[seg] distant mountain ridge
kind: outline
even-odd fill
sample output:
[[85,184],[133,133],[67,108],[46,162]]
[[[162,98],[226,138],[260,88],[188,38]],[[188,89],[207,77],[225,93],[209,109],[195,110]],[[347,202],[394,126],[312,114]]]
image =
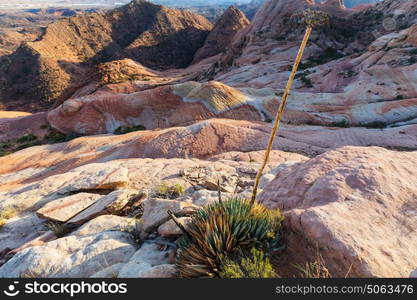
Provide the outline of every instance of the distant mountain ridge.
[[[209,32],[212,28],[212,24],[203,17],[192,12],[171,9],[142,0],[134,0],[128,5],[106,12],[101,12],[77,16],[61,20],[50,25],[46,28],[45,32],[37,41],[25,43],[10,57],[10,63],[6,71],[6,80],[2,99],[27,99],[49,103],[55,99],[64,98],[70,94],[73,89],[83,83],[88,75],[90,67],[102,62],[126,58],[132,58],[146,66],[157,69],[178,68],[187,66],[192,60],[195,53],[203,44]],[[187,47],[182,46],[187,43]]]

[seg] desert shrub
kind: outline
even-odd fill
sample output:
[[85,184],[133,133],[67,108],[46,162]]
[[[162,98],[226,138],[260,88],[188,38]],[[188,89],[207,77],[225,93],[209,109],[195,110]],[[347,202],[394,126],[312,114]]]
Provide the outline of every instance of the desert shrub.
[[29,134],[24,136],[23,136],[17,139],[16,142],[19,143],[28,143],[36,141],[39,138],[33,134]]
[[167,182],[163,182],[154,188],[152,195],[156,197],[174,199],[184,195],[185,193],[185,187],[182,185],[178,183],[174,184],[168,184]]
[[387,127],[389,125],[386,122],[382,121],[375,121],[367,123],[359,124],[359,127],[364,127],[372,129],[382,129]]
[[409,58],[407,63],[409,64],[407,65],[412,65],[416,63],[417,63],[417,57],[412,56],[412,57]]
[[64,237],[64,236],[72,231],[72,228],[68,225],[58,222],[49,221],[49,222],[45,224],[46,228],[51,231],[59,238]]
[[22,144],[16,147],[16,151],[22,150],[28,148],[41,145],[42,143],[43,142],[36,140],[32,140],[34,141],[31,141],[27,143]]
[[142,220],[134,218],[132,218],[129,222],[127,226],[123,227],[121,230],[122,232],[126,232],[132,235],[133,238],[138,245],[139,245],[142,243],[141,234],[143,230],[142,228],[143,224]]
[[343,53],[340,52],[336,49],[328,47],[320,56],[315,57],[311,57],[306,61],[302,62],[299,67],[300,70],[303,70],[315,67],[329,62],[340,58],[344,56]]
[[0,151],[0,157],[2,157],[12,154],[12,152],[8,151]]
[[337,122],[332,123],[331,125],[332,127],[349,128],[350,126],[350,124],[348,120],[347,119],[343,119]]
[[80,135],[75,133],[65,134],[58,131],[54,129],[50,129],[49,133],[44,138],[47,143],[50,144],[60,143],[67,142],[76,138],[80,137]]
[[17,211],[12,209],[8,209],[1,212],[0,213],[0,228],[6,224],[8,220],[12,218],[17,215]]
[[329,271],[325,265],[322,256],[318,255],[317,259],[315,261],[306,263],[305,266],[295,265],[296,269],[301,272],[300,277],[303,278],[331,278],[330,272]]
[[229,200],[213,203],[197,211],[192,217],[191,223],[187,225],[186,233],[178,241],[179,251],[178,249],[177,265],[181,277],[193,278],[198,277],[218,277],[222,269],[222,259],[236,259],[250,255],[251,249],[255,248],[268,253],[280,249],[280,231],[283,218],[279,210],[269,210],[257,203],[251,205],[250,201],[239,199],[229,199]]
[[119,127],[114,131],[114,134],[119,135],[120,135],[132,132],[146,130],[146,127],[142,125],[138,125],[132,126],[123,125]]
[[313,87],[312,81],[307,77],[305,76],[301,76],[300,79],[306,87],[310,88]]
[[5,149],[9,149],[13,146],[9,143],[8,142],[4,143],[0,143],[0,149],[7,150]]
[[224,278],[273,278],[277,277],[277,276],[267,256],[261,251],[254,248],[251,251],[251,256],[241,258],[238,261],[230,259],[225,259],[222,263],[221,268],[221,272],[219,273],[219,277]]

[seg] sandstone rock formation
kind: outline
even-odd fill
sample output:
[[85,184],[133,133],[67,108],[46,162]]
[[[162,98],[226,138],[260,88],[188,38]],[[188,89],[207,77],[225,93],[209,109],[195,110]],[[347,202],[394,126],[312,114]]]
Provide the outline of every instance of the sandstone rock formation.
[[[317,29],[312,37],[288,103],[286,121],[297,124],[307,124],[347,126],[384,126],[416,123],[416,80],[415,68],[416,64],[415,21],[417,14],[416,8],[410,6],[412,1],[384,2],[358,13],[347,10],[338,9],[328,12],[331,16],[331,28]],[[228,52],[222,56],[221,63],[216,66],[207,74],[207,78],[217,80],[230,86],[261,89],[270,88],[280,91],[284,89],[288,76],[288,71],[293,62],[303,30],[293,17],[300,8],[309,6],[308,1],[283,1],[278,0],[265,3],[251,24],[238,34]],[[406,13],[401,23],[396,17],[394,26],[379,27],[383,19],[392,15],[396,16],[395,12],[402,11]]]
[[227,47],[230,43],[234,37],[236,33],[245,28],[250,23],[246,16],[237,8],[231,5],[225,12],[221,17],[216,23],[213,29],[207,37],[203,47],[199,49],[195,55],[193,62],[194,63],[198,62],[203,59],[209,57],[214,56],[226,50]]
[[164,128],[189,124],[202,120],[213,118],[223,118],[253,120],[261,120],[272,117],[271,107],[275,99],[273,95],[269,95],[245,93],[218,82],[199,83],[194,81],[182,84],[166,86],[130,94],[114,95],[103,92],[79,98],[67,100],[59,107],[48,113],[48,121],[54,128],[66,133],[74,132],[87,135],[106,133],[112,133],[119,127],[123,125],[143,125],[146,129]]
[[265,189],[260,198],[261,202],[271,208],[281,208],[285,213],[286,231],[290,234],[288,252],[295,260],[305,258],[312,260],[320,253],[333,276],[342,277],[347,275],[351,277],[407,277],[415,269],[417,262],[416,253],[408,250],[417,247],[417,236],[415,232],[417,225],[416,207],[417,203],[417,183],[415,179],[415,169],[417,165],[417,152],[395,152],[373,147],[364,148],[347,147],[326,153],[308,161],[279,171],[276,177]]
[[92,276],[99,271],[115,264],[126,263],[136,250],[136,246],[132,237],[129,233],[115,230],[106,230],[104,227],[102,232],[96,233],[91,233],[87,232],[81,233],[75,233],[63,238],[50,242],[43,246],[28,248],[17,254],[6,264],[0,268],[0,277],[28,277],[32,278],[53,277],[75,278]]
[[[64,98],[70,95],[75,91],[74,87],[80,87],[88,80],[90,67],[98,63],[111,60],[125,58],[133,58],[147,66],[162,69],[174,67],[185,67],[190,63],[195,52],[202,46],[207,35],[212,28],[212,24],[204,18],[191,12],[170,9],[142,0],[134,0],[128,5],[106,12],[99,12],[91,14],[85,14],[58,21],[48,26],[43,35],[36,41],[23,44],[11,57],[11,61],[5,73],[7,81],[4,98],[8,99],[50,102],[60,97]],[[187,43],[187,47],[182,46]]]
[[25,135],[32,134],[37,136],[41,136],[46,134],[45,128],[49,125],[47,121],[47,113],[25,114],[13,112],[0,112],[0,142],[6,142],[12,139],[17,139]]
[[[168,220],[166,210],[171,209],[179,215],[185,215],[185,211],[190,208],[200,206],[217,199],[217,191],[213,195],[195,182],[191,174],[197,170],[211,178],[217,174],[221,177],[237,174],[242,181],[253,180],[254,174],[246,170],[260,166],[258,161],[239,161],[223,159],[217,162],[185,159],[124,159],[120,160],[104,160],[100,163],[90,164],[76,168],[74,164],[65,171],[61,168],[52,167],[48,172],[45,168],[28,170],[15,175],[14,180],[20,179],[19,185],[0,194],[0,211],[14,209],[19,213],[5,223],[0,232],[0,264],[6,263],[0,268],[0,277],[34,276],[39,277],[86,277],[90,276],[121,277],[158,277],[174,276],[176,271],[166,254],[172,250],[160,253],[155,244],[169,245],[170,241],[151,238],[152,233],[160,231],[166,236],[176,235],[164,223]],[[161,182],[176,184],[188,187],[183,197],[174,200],[149,197],[144,200],[142,221],[138,228],[137,221],[128,217],[121,217],[96,214],[89,212],[97,212],[97,206],[104,207],[101,203],[118,196],[117,209],[109,209],[104,213],[120,214],[120,208],[129,205],[126,196],[131,194],[131,190],[144,191],[150,195]],[[89,220],[85,215],[95,218],[74,232],[53,241],[41,239],[47,230],[45,221],[39,217],[65,222],[72,214],[77,221],[66,222],[81,224]],[[295,161],[307,159],[300,155],[277,151],[268,168],[289,159]],[[232,189],[244,196],[248,190],[237,183]],[[139,235],[147,242],[135,253],[137,245],[135,240]],[[28,178],[37,171],[40,177]],[[204,200],[199,196],[204,194],[209,196]],[[7,187],[7,179],[4,180],[3,189]],[[79,205],[87,208],[79,212]],[[10,174],[4,178],[12,179]],[[61,170],[54,175],[55,170]]]
[[[275,0],[265,4],[251,24],[237,34],[227,52],[220,57],[221,63],[215,63],[207,73],[196,75],[197,66],[204,69],[205,64],[197,64],[177,73],[152,71],[128,61],[119,67],[110,66],[119,75],[113,77],[122,81],[131,76],[135,77],[135,83],[115,83],[97,90],[82,89],[58,108],[49,113],[49,120],[54,127],[62,131],[89,134],[112,132],[118,127],[124,125],[142,125],[149,129],[183,125],[204,119],[215,117],[261,121],[272,119],[288,77],[288,70],[296,54],[303,29],[297,22],[297,16],[300,9],[312,5],[306,1],[285,1]],[[375,128],[396,127],[416,123],[416,75],[414,71],[417,60],[416,29],[409,20],[416,16],[416,11],[406,0],[395,4],[395,10],[407,11],[407,20],[397,24],[397,28],[381,29],[375,26],[382,17],[388,17],[393,8],[385,2],[359,12],[332,6],[328,3],[318,6],[332,15],[330,28],[318,29],[313,35],[296,80],[294,90],[290,96],[284,120],[288,124],[339,127],[354,127]],[[200,80],[216,79],[204,83],[190,82],[185,74],[193,74]],[[212,106],[219,102],[223,109]]]
[[[222,159],[220,154],[228,152],[249,152],[263,150],[268,140],[270,129],[270,124],[228,120],[212,119],[184,127],[176,127],[163,130],[133,132],[125,135],[107,135],[78,138],[66,143],[39,146],[26,149],[4,157],[0,158],[0,178],[2,182],[0,189],[6,189],[13,185],[26,180],[40,178],[62,173],[83,165],[96,162],[107,162],[117,159],[140,158],[179,158]],[[348,145],[365,146],[374,145],[401,150],[411,150],[416,148],[417,135],[416,124],[402,127],[386,129],[346,128],[334,128],[324,129],[320,127],[311,126],[306,128],[285,127],[274,145],[274,149],[294,152],[310,156],[314,156],[335,148]],[[102,177],[114,171],[110,166],[106,173],[95,175],[96,188]],[[73,183],[73,190],[92,188],[92,183],[86,186]],[[122,177],[119,184],[123,186],[126,176],[125,171],[121,170]],[[276,156],[280,159],[289,159],[296,154],[289,154],[284,156]],[[260,159],[259,155],[246,155],[248,161],[254,158]],[[233,155],[223,157],[235,160]]]
[[[293,264],[304,264],[320,255],[334,277],[414,277],[417,265],[416,238],[417,98],[417,7],[409,0],[386,0],[373,6],[346,8],[337,0],[331,0],[321,3],[309,0],[267,0],[248,26],[237,10],[231,9],[219,22],[196,57],[199,61],[183,69],[161,69],[181,66],[170,63],[175,55],[153,56],[155,49],[183,47],[176,42],[195,34],[201,37],[200,47],[212,26],[207,21],[187,12],[177,12],[140,1],[110,12],[61,21],[49,27],[42,40],[22,46],[15,55],[22,54],[21,68],[33,61],[35,47],[43,48],[45,39],[54,40],[62,24],[73,24],[69,32],[82,40],[83,50],[63,44],[58,52],[74,57],[70,63],[61,61],[57,68],[51,69],[57,58],[38,57],[44,67],[65,79],[68,73],[83,82],[47,112],[36,114],[0,113],[0,139],[2,147],[19,136],[29,140],[49,133],[51,126],[60,132],[63,143],[52,144],[46,139],[32,145],[47,143],[12,153],[0,158],[0,211],[12,212],[0,222],[0,277],[176,277],[174,240],[183,233],[168,217],[167,210],[172,210],[184,225],[194,209],[218,201],[218,189],[224,197],[250,198],[256,174],[264,155],[274,117],[304,30],[299,21],[300,11],[308,6],[330,13],[330,26],[315,29],[290,96],[284,119],[260,185],[260,201],[269,207],[282,209],[286,217],[284,229],[286,248],[277,267],[280,276],[298,276]],[[132,37],[122,34],[124,22],[142,14],[144,8],[153,16],[134,26]],[[86,32],[77,30],[101,31],[104,44],[84,45],[89,39]],[[120,40],[110,41],[110,30],[120,33]],[[80,63],[83,52],[90,56],[88,64]],[[225,27],[229,33],[225,39],[217,37]],[[146,24],[152,21],[170,26],[160,27]],[[116,23],[105,18],[121,14]],[[156,60],[141,61],[137,53]],[[197,49],[186,55],[189,64]],[[75,134],[86,135],[68,141]],[[92,20],[105,28],[93,27]],[[165,38],[171,33],[180,39]],[[57,87],[53,81],[49,81],[53,91]],[[168,192],[171,187],[178,188],[176,193]],[[110,24],[120,24],[120,28],[111,28]],[[186,26],[191,31],[182,36]],[[227,51],[218,51],[226,45]]]

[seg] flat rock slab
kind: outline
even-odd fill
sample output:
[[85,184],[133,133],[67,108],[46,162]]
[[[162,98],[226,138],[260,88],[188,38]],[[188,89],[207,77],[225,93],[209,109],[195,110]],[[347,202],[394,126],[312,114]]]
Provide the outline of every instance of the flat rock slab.
[[65,185],[56,192],[59,194],[66,194],[72,192],[81,192],[91,190],[114,190],[122,188],[127,186],[129,182],[128,169],[117,165],[108,165],[102,168],[95,170],[93,165],[91,169],[84,171],[84,174],[89,176],[81,176],[75,179],[70,183]]
[[39,217],[47,219],[54,221],[62,222],[66,222],[95,203],[99,199],[103,196],[98,194],[82,193],[73,195],[50,202],[44,206],[36,212]]
[[136,193],[132,190],[117,190],[101,198],[95,202],[89,207],[78,214],[69,220],[68,223],[81,224],[92,219],[101,215],[108,214],[116,214],[122,210],[126,206],[129,201]]

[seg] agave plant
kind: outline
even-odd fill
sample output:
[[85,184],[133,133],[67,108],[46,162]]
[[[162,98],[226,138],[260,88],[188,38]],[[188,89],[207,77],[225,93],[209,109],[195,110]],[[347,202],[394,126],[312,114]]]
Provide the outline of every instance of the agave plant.
[[280,231],[283,218],[279,210],[269,210],[259,204],[251,205],[250,201],[239,199],[230,199],[225,201],[220,201],[207,206],[199,210],[193,215],[191,223],[183,230],[185,234],[178,241],[179,251],[178,249],[177,265],[181,277],[193,278],[198,277],[218,277],[221,271],[222,262],[226,258],[233,259],[250,255],[251,249],[255,248],[268,253],[280,249]]

